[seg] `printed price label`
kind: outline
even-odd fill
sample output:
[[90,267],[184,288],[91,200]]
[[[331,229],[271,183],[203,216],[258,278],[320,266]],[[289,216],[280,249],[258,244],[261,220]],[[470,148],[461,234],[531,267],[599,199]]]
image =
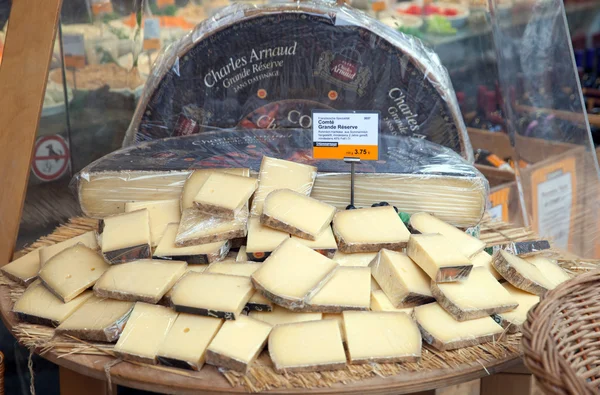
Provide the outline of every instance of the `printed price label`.
[[85,66],[85,51],[84,36],[81,34],[63,34],[63,42],[64,58],[65,66],[71,68],[80,68]]
[[510,191],[510,187],[505,187],[495,191],[490,194],[491,207],[488,211],[493,220],[500,220],[504,222],[509,222],[509,210],[508,210]]
[[379,112],[332,112],[313,110],[313,158],[318,159],[331,159],[358,158],[362,160],[378,160],[379,124]]
[[160,22],[158,18],[149,18],[144,20],[144,35],[143,50],[156,50],[160,49]]

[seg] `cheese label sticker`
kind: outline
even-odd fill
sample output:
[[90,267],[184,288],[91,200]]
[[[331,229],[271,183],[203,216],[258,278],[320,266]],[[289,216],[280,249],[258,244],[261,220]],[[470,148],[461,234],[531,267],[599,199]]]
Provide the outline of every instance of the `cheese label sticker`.
[[64,34],[63,37],[64,62],[66,67],[71,68],[81,68],[85,66],[85,51],[84,36],[81,34]]
[[509,222],[509,210],[508,210],[510,191],[510,187],[505,187],[495,191],[490,194],[491,207],[488,211],[490,215],[493,220],[500,220],[504,222]]
[[363,160],[379,160],[378,150],[379,140],[379,112],[358,112],[348,111],[336,112],[313,110],[312,115],[313,121],[312,125],[313,135],[313,159],[338,159],[353,158]]
[[156,50],[160,49],[160,22],[158,18],[147,18],[144,22],[144,33],[143,50]]

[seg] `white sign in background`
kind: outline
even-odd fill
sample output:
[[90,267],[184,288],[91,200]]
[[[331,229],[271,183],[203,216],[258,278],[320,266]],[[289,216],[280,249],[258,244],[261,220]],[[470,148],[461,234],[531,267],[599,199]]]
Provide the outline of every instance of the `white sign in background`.
[[63,34],[63,47],[65,56],[85,56],[85,51],[84,36],[81,34]]
[[374,112],[370,113],[326,112],[313,111],[313,141],[320,143],[331,143],[336,142],[340,145],[353,145],[378,146],[379,119],[379,113]]
[[503,208],[503,204],[499,204],[499,205],[493,207],[488,210],[488,212],[492,220],[502,220]]
[[550,237],[557,246],[564,249],[568,248],[569,232],[571,220],[572,196],[572,185],[571,172],[556,176],[550,176],[548,180],[537,185],[538,219],[538,231],[541,237]]

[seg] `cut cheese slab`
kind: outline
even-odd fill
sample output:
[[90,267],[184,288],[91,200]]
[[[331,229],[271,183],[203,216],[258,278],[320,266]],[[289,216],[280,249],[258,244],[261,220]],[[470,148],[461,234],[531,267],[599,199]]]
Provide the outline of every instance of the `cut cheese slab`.
[[266,198],[264,204],[263,212],[260,218],[262,224],[298,237],[310,240],[316,240],[318,236],[329,226],[336,211],[335,207],[289,189],[279,189],[270,193]]
[[56,328],[56,334],[73,336],[80,339],[92,341],[109,342],[113,342],[118,339],[125,325],[134,306],[134,302],[129,302],[110,299],[100,298],[93,296],[87,299],[85,303],[62,323]]
[[191,264],[205,264],[223,260],[229,252],[230,245],[229,241],[221,241],[213,243],[196,245],[184,247],[180,247],[176,246],[175,241],[179,226],[176,222],[168,225],[160,242],[156,248],[153,255],[154,257],[181,260],[185,261]]
[[140,260],[110,267],[97,282],[94,287],[94,291],[97,296],[129,301],[141,301],[149,303],[157,303],[173,286],[185,272],[187,268],[186,262],[178,261],[148,260]]
[[143,209],[147,209],[149,214],[150,228],[151,244],[153,247],[157,245],[161,239],[165,231],[168,224],[173,223],[179,223],[181,218],[180,203],[178,199],[173,199],[171,200],[151,201],[129,202],[125,203],[125,212],[131,212]]
[[392,304],[396,308],[416,306],[434,301],[430,288],[430,280],[426,273],[405,254],[385,249],[382,249],[370,265],[373,276]]
[[216,318],[180,313],[171,327],[168,332],[157,352],[157,356],[158,362],[162,365],[185,369],[200,370],[204,364],[206,355],[206,349],[217,333],[222,326],[223,320]]
[[400,250],[405,247],[409,239],[410,234],[406,227],[392,206],[388,206],[341,211],[336,213],[333,219],[333,231],[338,243],[338,247],[341,252],[347,253],[370,252],[377,252],[383,248],[394,250]]
[[81,244],[77,244],[64,250],[53,257],[41,268],[38,276],[44,285],[54,294],[65,303],[73,299],[86,290],[94,285],[97,281],[109,267],[109,266],[97,252]]
[[369,312],[347,311],[343,313],[344,328],[350,363],[354,364],[371,363],[412,362],[419,362],[421,355],[421,347],[422,343],[421,334],[417,325],[407,314],[400,312]]
[[51,258],[58,253],[65,249],[80,243],[90,248],[95,250],[99,248],[98,246],[96,234],[93,230],[80,235],[56,244],[45,247],[42,247],[39,251],[40,262],[40,266],[42,266]]
[[346,342],[346,338],[345,334],[344,325],[343,313],[324,313],[323,316],[323,320],[328,319],[335,320],[338,324],[342,338],[343,342]]
[[274,307],[273,303],[259,292],[257,290],[252,296],[247,303],[244,309],[248,311],[271,312]]
[[302,309],[307,301],[320,290],[331,277],[338,265],[330,259],[301,244],[297,241],[287,238],[267,259],[260,268],[252,276],[252,283],[263,295],[277,304],[290,309]]
[[235,259],[237,261],[243,261],[243,262],[247,261],[246,248],[246,247],[247,246],[243,245],[240,247]]
[[3,274],[13,281],[26,286],[33,282],[37,277],[40,266],[39,249],[36,249],[16,259],[10,263],[0,268]]
[[259,218],[250,218],[248,221],[248,235],[246,251],[248,259],[254,261],[263,261],[284,241],[290,238],[290,234],[261,225]]
[[268,344],[269,353],[276,373],[311,371],[333,370],[346,368],[346,358],[339,326],[336,320],[315,321],[278,325],[273,328],[269,337]]
[[412,315],[414,308],[398,308],[394,307],[394,306],[386,295],[382,290],[371,290],[371,311],[376,311],[403,312],[407,314]]
[[557,261],[538,255],[534,256],[525,258],[526,261],[532,264],[538,268],[544,275],[548,281],[549,281],[554,285],[553,288],[566,281],[571,278],[568,273],[563,270],[557,263]]
[[536,295],[541,296],[549,290],[555,288],[556,283],[547,278],[545,274],[536,265],[506,251],[500,250],[494,253],[492,262],[495,269],[510,283],[517,288]]
[[316,251],[329,258],[333,258],[337,250],[337,243],[333,234],[331,227],[327,226],[324,231],[320,233],[314,241],[305,239],[295,236],[290,237],[294,239],[300,243]]
[[263,156],[259,172],[259,185],[254,197],[251,212],[252,216],[260,216],[263,211],[263,205],[266,198],[271,192],[277,189],[289,189],[307,196],[311,194],[312,189],[317,173],[316,167],[275,158]]
[[135,304],[127,323],[127,324],[114,348],[115,353],[125,360],[151,364],[156,364],[158,352],[171,327],[174,323],[177,317],[177,313],[167,307],[139,302]]
[[371,290],[381,290],[381,288],[378,284],[376,280],[372,277],[371,278]]
[[411,235],[407,248],[407,255],[427,273],[434,282],[452,282],[464,279],[468,277],[473,266],[470,260],[463,255],[450,241],[440,234],[422,234],[418,235]]
[[183,211],[181,219],[175,240],[175,245],[179,247],[189,246],[212,243],[245,237],[247,233],[248,212],[247,208],[242,209],[238,215],[232,219],[228,218],[216,217],[210,214],[204,213],[195,208],[188,208]]
[[356,266],[365,267],[369,265],[377,255],[377,252],[359,253],[344,253],[336,250],[333,260],[341,266]]
[[219,172],[215,172],[209,176],[194,198],[194,204],[200,211],[208,213],[212,215],[230,218],[234,218],[247,204],[250,198],[256,189],[258,184],[256,179]]
[[439,304],[458,321],[470,320],[487,316],[497,313],[502,313],[515,309],[518,305],[518,301],[510,295],[486,268],[482,267],[475,267],[471,272],[470,276],[462,281],[450,283],[442,283],[438,284],[433,281],[431,285],[432,292]]
[[237,319],[248,301],[255,291],[248,277],[209,273],[199,273],[189,272],[176,284],[171,293],[171,303],[176,311],[232,320]]
[[472,265],[473,263],[473,268],[478,267],[483,267],[487,269],[497,280],[503,279],[501,275],[496,271],[492,264],[492,256],[485,251],[481,251],[473,256],[471,259]]
[[331,313],[340,313],[346,310],[367,310],[370,308],[371,280],[371,269],[367,267],[339,267],[327,282],[306,304],[304,310]]
[[295,312],[276,305],[274,305],[271,312],[259,311],[250,311],[249,316],[255,319],[274,325],[288,324],[293,323],[310,321],[321,320],[324,314],[315,312],[316,313]]
[[539,302],[540,297],[521,290],[506,282],[502,284],[505,289],[519,304],[516,309],[510,311],[492,315],[492,318],[509,333],[516,333],[522,331],[522,325],[527,318],[527,315],[530,309]]
[[266,344],[272,325],[266,323],[246,316],[241,316],[234,321],[226,321],[221,329],[209,346],[207,352],[207,363],[215,366],[232,370],[242,373],[246,373],[251,365],[256,359]]
[[13,307],[13,311],[20,320],[35,324],[53,326],[57,326],[61,323],[77,310],[86,300],[93,296],[92,291],[87,291],[67,303],[64,303],[50,292],[39,280],[32,282],[23,294],[15,303]]
[[469,258],[482,251],[485,247],[485,243],[482,241],[471,236],[459,229],[425,212],[414,213],[410,218],[410,226],[415,230],[423,234],[430,233],[438,233],[442,235],[464,255]]
[[143,209],[135,211],[104,218],[100,224],[100,232],[102,239],[102,252],[108,263],[115,264],[122,263],[140,259],[150,258],[152,254],[151,247],[149,213],[148,209]]
[[249,175],[249,169],[245,168],[231,168],[229,169],[198,169],[193,171],[186,180],[181,195],[181,211],[183,212],[185,209],[193,207],[193,201],[195,197],[208,178],[214,173],[220,172],[239,176],[248,177]]
[[233,275],[250,277],[253,273],[261,267],[262,263],[246,262],[216,262],[208,267],[206,273],[216,273]]
[[431,303],[429,304],[415,307],[414,316],[419,326],[424,341],[441,351],[450,350],[477,345],[482,343],[499,340],[505,330],[499,325],[490,316],[461,322],[457,321],[437,303]]

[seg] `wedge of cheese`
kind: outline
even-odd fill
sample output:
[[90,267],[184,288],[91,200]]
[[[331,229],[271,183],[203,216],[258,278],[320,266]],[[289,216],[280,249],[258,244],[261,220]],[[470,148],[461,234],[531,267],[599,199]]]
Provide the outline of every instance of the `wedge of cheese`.
[[134,306],[134,302],[129,302],[110,299],[100,298],[93,296],[85,301],[78,310],[77,310],[56,328],[56,334],[61,335],[69,335],[83,340],[105,342],[114,342],[119,338]]
[[256,179],[219,172],[215,172],[209,176],[194,198],[194,206],[203,212],[219,217],[234,218],[247,204],[250,198],[256,189],[258,184]]
[[87,300],[94,295],[91,291],[84,292],[69,302],[64,303],[50,292],[38,279],[30,284],[24,293],[15,303],[13,307],[13,311],[19,320],[35,324],[53,326],[57,326],[65,320],[72,314]]
[[173,286],[185,272],[187,268],[186,262],[180,261],[146,260],[140,260],[110,267],[96,283],[94,287],[94,291],[97,296],[129,301],[140,301],[150,303],[157,303]]
[[482,267],[475,267],[468,278],[458,282],[444,283],[439,284],[432,282],[431,289],[434,296],[440,305],[451,315],[458,321],[470,320],[487,316],[497,313],[501,313],[513,310],[518,306],[518,301],[510,295],[486,268]]
[[377,255],[370,265],[373,276],[394,307],[399,308],[405,308],[428,303],[434,301],[430,288],[430,280],[426,273],[405,254],[385,249],[383,249]]
[[210,214],[204,213],[195,208],[188,208],[183,211],[181,221],[175,239],[175,245],[181,247],[212,243],[245,237],[247,233],[248,212],[247,208],[243,209],[234,219],[217,217]]
[[525,260],[535,266],[543,273],[547,280],[553,284],[553,288],[564,282],[569,280],[571,278],[568,273],[559,266],[555,260],[543,256],[537,255],[536,256],[526,257]]
[[472,265],[473,263],[473,268],[479,267],[483,267],[487,269],[497,280],[503,280],[502,276],[496,271],[492,264],[492,256],[485,251],[481,251],[473,256],[471,259]]
[[503,250],[499,250],[494,253],[492,262],[495,269],[510,283],[517,288],[536,295],[541,296],[546,292],[556,286],[556,283],[547,278],[545,274],[534,264]]
[[425,212],[422,212],[411,215],[409,223],[413,230],[415,230],[422,234],[437,233],[442,235],[465,256],[469,258],[482,251],[485,247],[485,243],[482,241],[471,236],[459,229]]
[[421,349],[422,341],[418,326],[407,314],[400,312],[369,312],[347,311],[343,313],[344,329],[350,363],[355,364],[374,363],[409,362],[419,362],[421,355]]
[[239,249],[235,260],[238,261],[244,262],[247,261],[246,248],[245,244],[244,246],[243,244]]
[[171,200],[149,201],[127,202],[125,205],[125,211],[126,213],[144,209],[148,210],[150,225],[150,235],[152,247],[156,247],[161,239],[169,223],[179,223],[181,218],[180,203],[178,199],[173,199]]
[[336,250],[333,260],[341,266],[356,266],[365,267],[369,265],[377,255],[377,252],[359,253],[344,253]]
[[409,240],[410,234],[406,227],[392,206],[385,206],[341,211],[336,213],[333,219],[333,231],[338,243],[339,250],[344,253],[377,252],[383,248],[394,250],[400,250],[404,248]]
[[183,212],[185,209],[193,207],[193,202],[194,198],[211,174],[219,172],[229,174],[246,177],[249,177],[249,169],[245,168],[231,168],[227,169],[198,169],[193,171],[185,181],[181,195],[181,211]]
[[209,273],[199,273],[189,272],[176,284],[171,293],[171,303],[176,311],[231,320],[237,319],[253,294],[254,290],[248,277]]
[[450,350],[477,345],[483,343],[499,340],[505,330],[499,325],[490,316],[461,322],[456,320],[437,303],[431,303],[429,304],[415,307],[414,316],[419,326],[424,341],[441,351]]
[[77,244],[82,244],[90,248],[95,250],[99,248],[97,241],[96,232],[90,231],[80,235],[56,244],[45,247],[40,248],[39,253],[40,262],[40,266],[42,266],[51,258],[58,253],[69,247],[73,246]]
[[39,249],[36,249],[16,259],[10,263],[0,268],[3,274],[10,279],[22,285],[28,285],[34,281],[37,277],[40,266]]
[[518,302],[518,306],[516,309],[509,311],[492,315],[492,318],[509,333],[516,333],[522,331],[522,325],[527,318],[527,314],[532,307],[539,303],[540,297],[521,290],[513,286],[509,283],[505,282],[502,285],[507,292]]
[[322,320],[288,324],[278,325],[273,328],[269,337],[268,344],[269,353],[275,369],[276,373],[333,370],[346,368],[346,357],[338,322],[334,320]]
[[376,311],[403,312],[407,314],[412,315],[414,308],[398,308],[394,307],[394,306],[386,295],[382,290],[371,290],[371,311]]
[[335,207],[300,193],[287,189],[277,189],[272,192],[266,197],[262,214],[260,218],[262,224],[304,239],[315,240],[329,226],[336,211]]
[[335,320],[338,324],[342,338],[342,339],[344,343],[346,342],[346,338],[345,334],[344,325],[343,313],[324,313],[322,319],[324,320],[326,319]]
[[160,242],[154,252],[153,256],[157,258],[182,260],[192,264],[205,264],[219,261],[224,259],[229,252],[230,244],[228,240],[211,243],[183,247],[179,247],[175,244],[175,240],[179,226],[176,222],[168,225]]
[[157,351],[157,358],[159,363],[166,366],[174,367],[183,369],[200,370],[204,364],[206,357],[206,350],[208,346],[222,326],[223,320],[216,318],[180,313],[175,320]]
[[273,310],[274,304],[268,299],[259,292],[257,290],[251,297],[245,306],[245,310],[249,312],[255,311],[264,312],[270,312]]
[[371,278],[371,290],[381,290],[381,288],[378,284],[376,280],[372,277]]
[[246,250],[248,260],[257,261],[263,261],[284,241],[290,238],[290,234],[261,225],[259,218],[250,218],[248,221],[248,236]]
[[73,299],[89,288],[93,286],[97,281],[109,267],[109,266],[97,252],[81,244],[77,244],[62,251],[50,259],[40,270],[38,275],[43,284],[56,296],[65,303]]
[[371,282],[371,270],[367,267],[339,267],[321,289],[308,300],[303,310],[314,312],[337,313],[348,310],[369,310],[370,306]]
[[239,372],[245,374],[263,349],[273,326],[267,323],[245,316],[241,316],[234,321],[226,321],[221,329],[209,346],[207,352],[207,363],[219,367]]
[[322,319],[323,315],[322,313],[316,313],[295,312],[276,305],[273,305],[272,311],[268,312],[264,311],[251,311],[248,315],[253,318],[273,325],[277,325],[301,322],[320,320]]
[[206,271],[208,273],[216,273],[233,275],[249,277],[257,270],[261,267],[262,263],[248,262],[216,262],[211,264]]
[[149,211],[146,209],[136,211],[112,216],[104,218],[100,225],[100,234],[102,238],[102,252],[106,261],[111,264],[115,264],[128,262],[140,259],[150,258],[152,254],[151,248]]
[[470,260],[463,255],[450,241],[440,234],[422,234],[418,235],[411,235],[407,248],[407,255],[428,274],[433,281],[438,282],[452,282],[468,278],[473,266]]
[[337,251],[337,243],[333,234],[331,227],[327,226],[324,231],[320,233],[314,241],[305,239],[295,236],[290,237],[294,239],[300,243],[316,251],[329,258],[333,258],[333,257]]
[[272,253],[258,270],[252,274],[252,282],[257,290],[276,304],[291,309],[302,309],[307,301],[315,295],[333,275],[338,265],[330,259],[301,244],[297,241],[289,238]]
[[167,307],[138,302],[134,307],[128,320],[127,324],[114,348],[114,352],[120,357],[125,360],[151,364],[157,364],[157,354],[169,331],[176,319],[178,314]]

